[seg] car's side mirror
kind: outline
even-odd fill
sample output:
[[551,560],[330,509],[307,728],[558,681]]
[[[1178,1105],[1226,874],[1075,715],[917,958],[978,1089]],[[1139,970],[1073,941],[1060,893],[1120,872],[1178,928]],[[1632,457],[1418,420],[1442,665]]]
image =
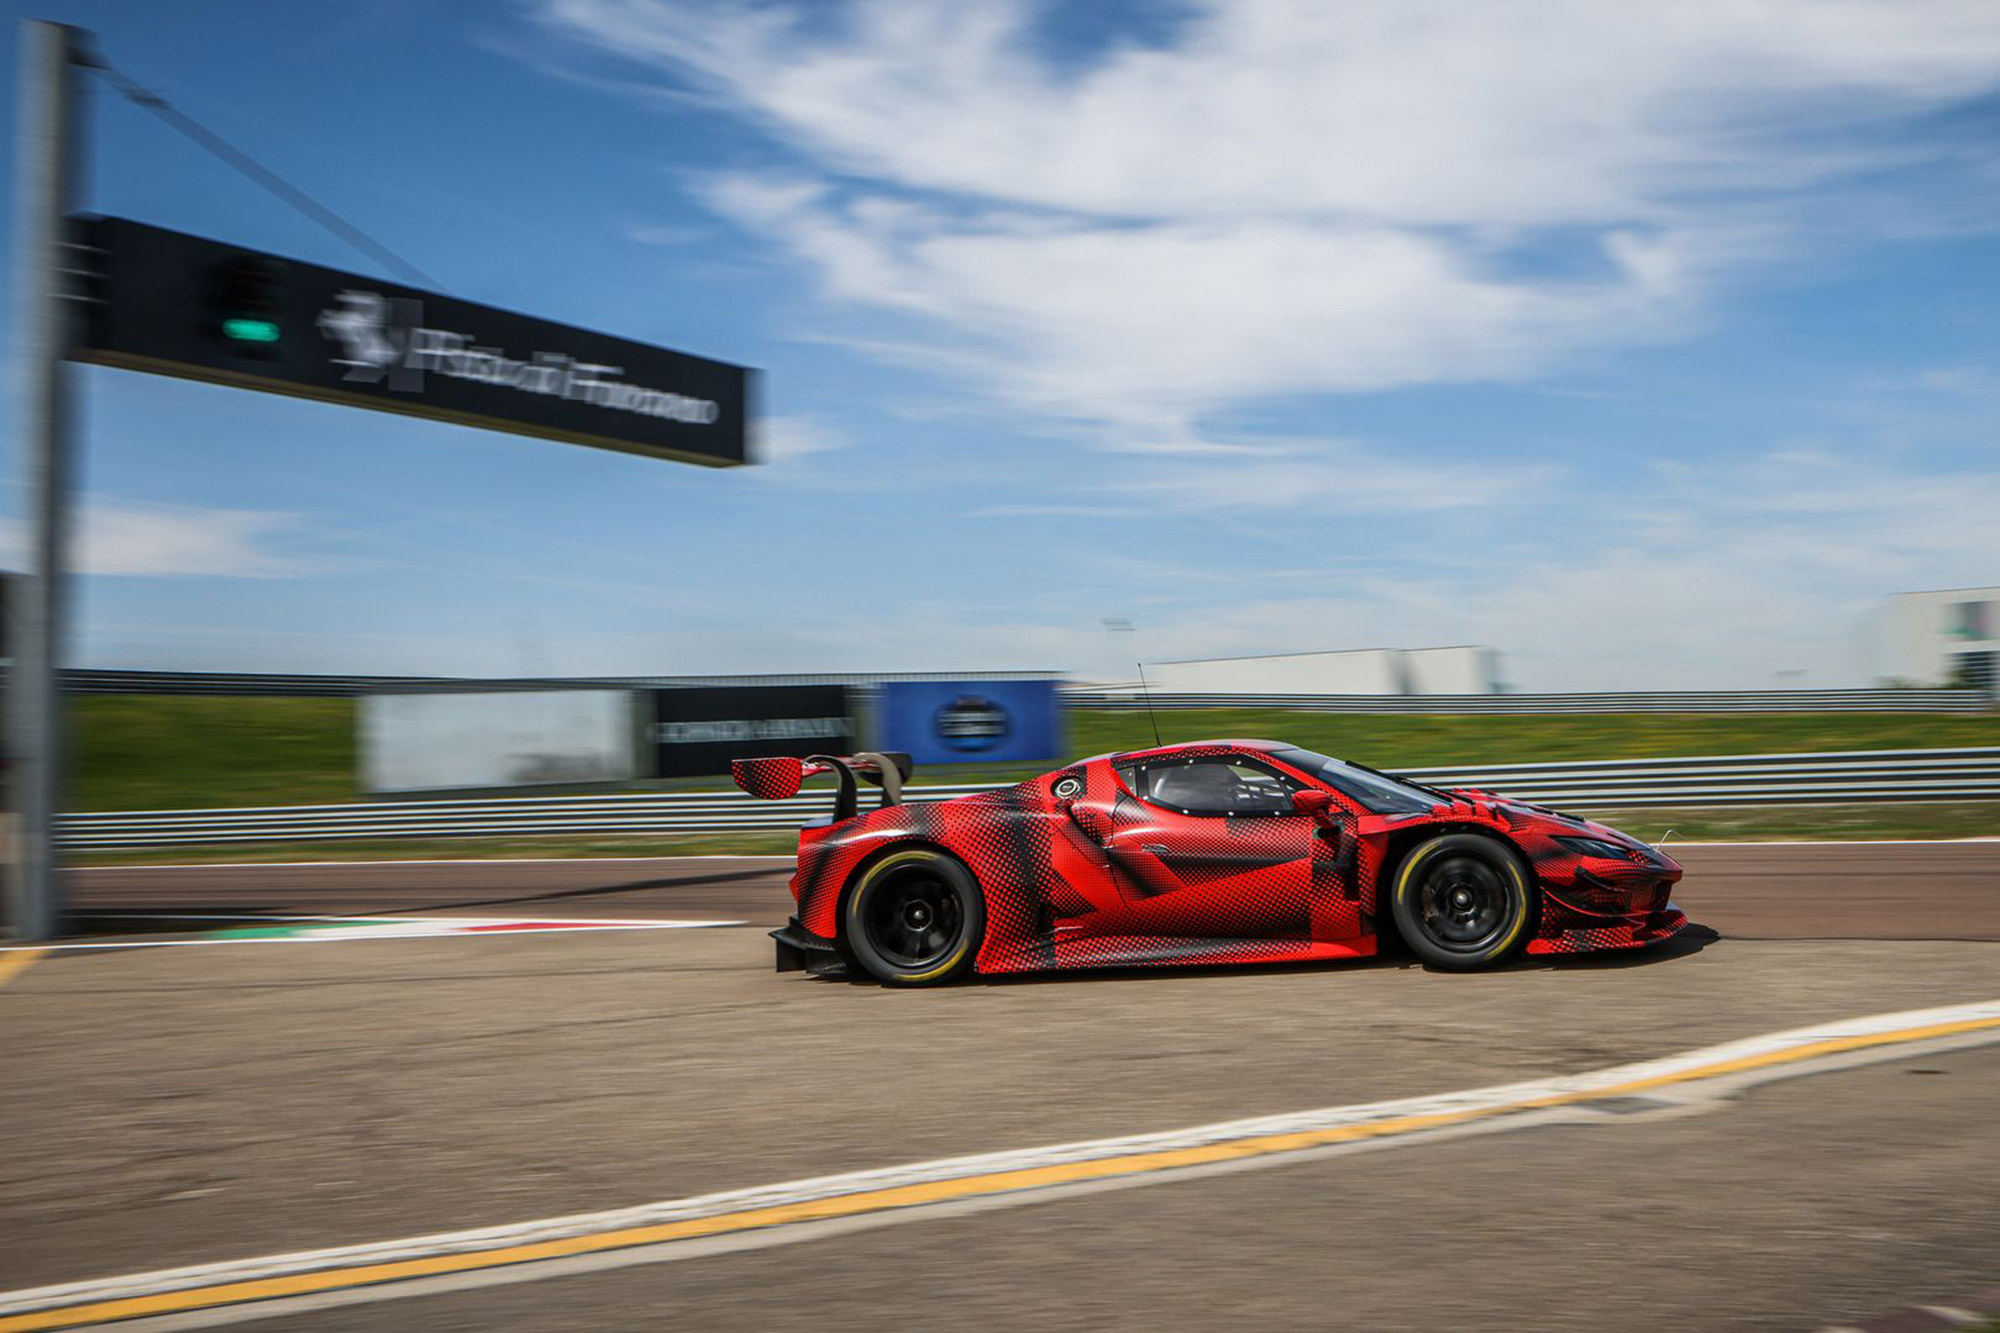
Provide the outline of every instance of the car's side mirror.
[[1319,789],[1303,789],[1292,793],[1292,803],[1295,811],[1311,818],[1317,823],[1329,826],[1333,825],[1342,813],[1330,793]]

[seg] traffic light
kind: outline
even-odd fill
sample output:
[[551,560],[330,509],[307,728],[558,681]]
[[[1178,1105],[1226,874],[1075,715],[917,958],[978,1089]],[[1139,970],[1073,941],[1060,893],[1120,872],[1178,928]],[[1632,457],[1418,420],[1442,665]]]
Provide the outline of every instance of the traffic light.
[[69,217],[64,241],[66,258],[62,268],[65,281],[63,294],[69,305],[71,321],[65,337],[85,346],[92,345],[103,332],[112,298],[111,256],[103,237],[103,219],[84,215]]
[[210,273],[209,329],[234,355],[252,357],[274,356],[283,340],[282,313],[283,262],[241,253],[219,262]]

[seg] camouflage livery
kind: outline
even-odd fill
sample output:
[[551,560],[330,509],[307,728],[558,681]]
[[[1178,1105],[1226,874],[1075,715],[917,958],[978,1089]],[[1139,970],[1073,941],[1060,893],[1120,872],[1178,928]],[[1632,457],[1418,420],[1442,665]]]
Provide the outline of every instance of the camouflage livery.
[[[1214,741],[1097,757],[1001,790],[930,804],[892,804],[803,828],[792,889],[798,905],[791,939],[838,954],[843,895],[870,861],[892,849],[924,845],[947,853],[968,867],[984,899],[987,920],[974,967],[987,974],[1098,967],[1273,962],[1362,957],[1378,952],[1378,930],[1389,929],[1385,891],[1402,859],[1424,840],[1445,833],[1479,832],[1515,849],[1531,869],[1536,898],[1528,954],[1560,954],[1640,946],[1673,936],[1686,922],[1668,900],[1682,868],[1665,854],[1602,825],[1479,790],[1436,791],[1424,813],[1379,814],[1278,756],[1289,747],[1266,741]],[[1145,765],[1217,760],[1253,766],[1293,790],[1329,790],[1334,802],[1323,819],[1292,812],[1251,815],[1194,814],[1142,799],[1127,779]],[[795,793],[802,776],[828,769],[816,761],[766,760],[740,764],[737,777],[746,790],[779,798]],[[1561,840],[1596,842],[1617,856],[1585,855]]]

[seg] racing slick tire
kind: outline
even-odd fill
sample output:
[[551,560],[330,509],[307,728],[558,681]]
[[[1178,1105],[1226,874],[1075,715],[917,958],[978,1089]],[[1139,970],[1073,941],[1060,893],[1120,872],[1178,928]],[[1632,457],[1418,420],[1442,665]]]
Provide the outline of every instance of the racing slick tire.
[[1523,947],[1530,933],[1534,900],[1531,876],[1521,858],[1499,840],[1479,834],[1457,833],[1435,837],[1416,846],[1396,869],[1392,890],[1392,910],[1399,935],[1424,963],[1446,970],[1471,970],[1499,963]]
[[867,866],[848,894],[842,920],[846,945],[853,958],[867,972],[888,985],[915,986],[942,984],[970,972],[983,936],[985,917],[983,895],[968,869],[956,859],[930,848],[912,847],[891,852]]

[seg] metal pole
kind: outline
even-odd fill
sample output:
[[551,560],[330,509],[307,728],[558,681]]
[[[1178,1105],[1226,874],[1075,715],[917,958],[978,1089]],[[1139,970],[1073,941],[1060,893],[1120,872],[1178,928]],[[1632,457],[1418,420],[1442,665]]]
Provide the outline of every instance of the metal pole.
[[69,349],[71,321],[64,270],[70,268],[66,224],[79,184],[77,153],[80,30],[32,19],[22,23],[17,153],[16,354],[20,373],[16,438],[26,528],[26,576],[10,602],[12,659],[8,682],[8,777],[16,820],[8,868],[6,927],[13,937],[33,942],[55,936],[62,924],[61,887],[54,834],[61,793],[63,731],[58,670],[63,647],[65,581],[73,470],[69,370],[63,359]]

